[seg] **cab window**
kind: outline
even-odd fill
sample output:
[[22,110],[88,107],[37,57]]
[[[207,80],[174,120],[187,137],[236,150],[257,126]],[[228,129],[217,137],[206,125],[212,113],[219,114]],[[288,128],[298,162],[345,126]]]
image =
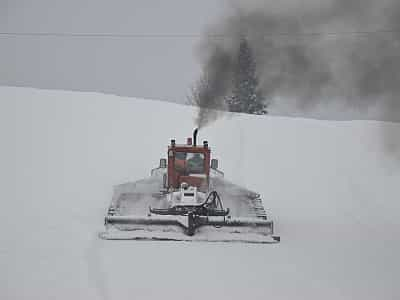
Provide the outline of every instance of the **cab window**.
[[192,153],[180,152],[176,152],[175,155],[175,162],[174,164],[175,170],[182,174],[188,175],[191,174],[201,174],[205,172],[204,167],[204,160],[205,158],[203,153]]
[[175,170],[183,174],[185,172],[186,158],[186,152],[176,152],[175,155],[175,159],[174,164]]
[[202,153],[188,153],[187,156],[187,161],[186,168],[188,173],[191,174],[191,173],[195,174],[199,174],[204,173],[204,154]]

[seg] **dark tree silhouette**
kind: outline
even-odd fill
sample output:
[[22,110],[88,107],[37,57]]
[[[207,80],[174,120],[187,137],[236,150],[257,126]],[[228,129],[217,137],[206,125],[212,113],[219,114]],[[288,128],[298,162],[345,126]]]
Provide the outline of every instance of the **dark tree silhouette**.
[[230,111],[235,112],[242,112],[252,114],[266,114],[266,104],[263,98],[261,90],[258,89],[258,79],[256,73],[256,63],[251,49],[247,40],[243,38],[240,43],[236,64],[233,73],[233,84],[232,95],[226,99]]

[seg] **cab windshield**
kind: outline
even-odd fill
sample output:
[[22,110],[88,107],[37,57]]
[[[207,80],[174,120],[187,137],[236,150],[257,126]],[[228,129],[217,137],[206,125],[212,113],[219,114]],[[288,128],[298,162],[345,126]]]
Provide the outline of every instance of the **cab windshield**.
[[204,162],[205,158],[203,153],[178,152],[176,152],[175,155],[175,170],[184,175],[197,174],[204,174],[205,170],[204,169]]

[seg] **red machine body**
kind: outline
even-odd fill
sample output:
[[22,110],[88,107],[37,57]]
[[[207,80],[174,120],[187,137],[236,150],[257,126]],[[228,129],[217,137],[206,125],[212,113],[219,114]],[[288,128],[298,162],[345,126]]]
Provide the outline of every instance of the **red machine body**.
[[203,145],[199,146],[197,145],[196,140],[197,131],[195,131],[192,145],[192,139],[188,137],[187,144],[183,145],[176,145],[175,140],[171,140],[171,144],[168,148],[168,188],[178,189],[183,182],[187,183],[188,185],[197,187],[201,190],[207,190],[208,188],[210,171],[210,149],[207,141],[203,141]]

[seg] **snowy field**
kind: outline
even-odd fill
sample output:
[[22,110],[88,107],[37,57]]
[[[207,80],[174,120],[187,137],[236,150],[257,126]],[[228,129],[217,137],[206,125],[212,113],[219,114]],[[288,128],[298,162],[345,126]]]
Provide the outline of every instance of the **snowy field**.
[[274,245],[166,242],[105,241],[97,239],[97,233],[103,229],[103,218],[111,198],[113,185],[145,177],[165,154],[170,137],[182,141],[191,135],[195,110],[190,107],[155,101],[149,101],[98,94],[0,87],[0,178],[1,186],[0,299],[304,299],[400,299],[399,275],[400,265],[400,124],[365,121],[339,122],[289,118],[235,115],[223,118],[199,133],[200,140],[207,139],[227,179],[261,193],[267,213],[273,217],[277,234],[281,235],[282,243]]

